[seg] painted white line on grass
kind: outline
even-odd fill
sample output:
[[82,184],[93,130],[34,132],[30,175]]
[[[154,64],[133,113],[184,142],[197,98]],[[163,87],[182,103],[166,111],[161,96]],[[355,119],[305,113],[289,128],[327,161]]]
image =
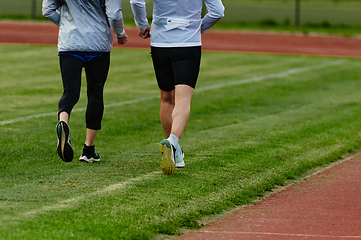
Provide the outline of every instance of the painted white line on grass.
[[361,236],[341,236],[323,235],[303,234],[282,233],[262,232],[251,232],[231,231],[220,231],[214,230],[216,231],[198,231],[196,232],[202,233],[206,233],[225,234],[235,234],[254,235],[261,235],[280,236],[287,236],[308,237],[312,237],[331,238],[348,238],[361,239]]
[[161,171],[157,171],[150,173],[122,182],[110,185],[104,188],[88,194],[81,195],[77,197],[64,200],[61,201],[55,204],[49,206],[45,206],[41,208],[37,209],[21,214],[27,216],[31,215],[44,213],[48,211],[56,210],[60,210],[66,208],[68,208],[73,204],[84,201],[89,198],[93,196],[101,195],[127,187],[128,187],[135,183],[140,182],[147,179],[157,175],[162,175]]
[[[0,122],[0,126],[7,125],[5,124],[10,124],[18,122],[22,122],[30,120],[36,118],[38,118],[50,116],[56,116],[57,114],[57,112],[49,112],[51,113],[47,113],[32,115],[24,117],[21,117],[13,119],[2,121]],[[158,96],[154,96],[152,97],[142,98],[138,99],[130,100],[122,102],[115,103],[103,106],[106,107],[104,108],[119,106],[128,105],[137,103],[145,101],[155,99],[160,97]],[[77,112],[84,111],[86,110],[85,106],[84,108],[77,108],[72,110],[72,112]]]
[[[291,69],[280,73],[270,74],[265,75],[251,78],[247,79],[232,81],[222,83],[209,86],[201,87],[195,89],[195,92],[202,92],[221,88],[226,87],[240,85],[248,83],[256,82],[268,79],[285,77],[291,75],[304,72],[315,70],[337,65],[341,65],[345,60],[339,60],[315,66],[306,67]],[[30,120],[36,118],[51,116],[56,116],[58,112],[53,112],[49,113],[46,113],[17,118],[3,121],[0,122],[0,126],[1,126],[18,122],[22,122]],[[152,97],[142,98],[132,100],[105,105],[105,108],[134,104],[145,101],[159,98],[159,96],[150,96]],[[86,111],[86,108],[78,108],[71,111],[73,112]]]
[[196,91],[201,92],[230,86],[234,86],[249,83],[256,82],[268,79],[276,78],[280,78],[299,73],[315,70],[337,65],[341,65],[345,61],[343,60],[337,60],[339,61],[335,61],[315,66],[298,68],[292,69],[279,73],[265,75],[242,80],[231,81],[213,85],[200,88],[195,90]]

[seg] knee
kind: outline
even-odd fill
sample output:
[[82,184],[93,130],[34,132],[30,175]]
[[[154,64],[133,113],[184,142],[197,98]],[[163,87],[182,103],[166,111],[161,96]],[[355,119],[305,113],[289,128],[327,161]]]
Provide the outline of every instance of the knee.
[[87,95],[90,100],[90,98],[102,101],[103,97],[103,89],[104,85],[100,84],[88,84],[87,89]]
[[80,97],[80,93],[73,91],[64,91],[64,92],[61,98],[60,99],[59,103],[62,104],[69,105],[67,104],[74,105],[75,105],[78,101]]
[[172,92],[162,92],[161,95],[161,103],[164,104],[175,105],[175,98],[174,91],[170,91]]

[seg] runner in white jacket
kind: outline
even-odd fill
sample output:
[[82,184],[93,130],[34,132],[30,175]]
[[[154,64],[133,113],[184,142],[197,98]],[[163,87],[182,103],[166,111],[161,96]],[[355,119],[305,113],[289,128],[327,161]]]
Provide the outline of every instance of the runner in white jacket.
[[[204,0],[204,1],[209,12],[201,20],[201,16],[203,0],[153,0],[153,20],[150,30],[151,46],[158,47],[176,47],[199,46],[201,45],[201,33],[205,33],[217,22],[224,16],[224,7],[221,0]],[[148,21],[146,17],[146,5],[145,0],[130,0],[135,22],[137,26],[140,30],[145,30],[148,25]]]
[[[120,0],[43,0],[43,6],[42,11],[44,16],[48,18],[59,27],[58,43],[59,59],[64,91],[58,105],[58,117],[59,121],[56,127],[56,131],[58,139],[58,144],[57,149],[59,157],[65,162],[69,162],[73,160],[73,151],[70,140],[70,132],[68,124],[69,119],[72,109],[79,100],[81,84],[82,69],[85,69],[87,84],[87,94],[88,102],[86,112],[86,138],[82,154],[79,159],[80,161],[93,162],[101,160],[99,154],[95,151],[94,144],[97,133],[101,128],[101,123],[104,111],[103,90],[107,78],[110,61],[110,52],[113,46],[113,39],[111,31],[111,26],[118,39],[118,44],[123,44],[127,42],[127,35],[124,30],[124,27]],[[60,12],[56,9],[60,8]]]
[[203,0],[153,0],[153,20],[151,26],[148,26],[148,21],[146,17],[146,8],[145,0],[130,0],[135,22],[139,30],[139,36],[143,38],[150,37],[151,43],[151,51],[154,68],[161,95],[160,117],[164,132],[167,139],[162,140],[160,144],[160,150],[162,154],[161,168],[164,174],[173,174],[175,167],[181,168],[185,166],[184,159],[184,153],[178,143],[182,135],[190,115],[190,105],[193,92],[198,78],[201,56],[201,34],[206,32],[218,21],[224,16],[224,7],[221,0],[204,0],[208,13],[201,19]]

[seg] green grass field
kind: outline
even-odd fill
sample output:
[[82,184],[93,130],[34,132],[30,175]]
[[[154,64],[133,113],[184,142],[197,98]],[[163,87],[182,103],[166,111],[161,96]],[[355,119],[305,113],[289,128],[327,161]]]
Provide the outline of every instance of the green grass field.
[[158,114],[159,106],[158,91],[148,50],[113,49],[109,76],[105,89],[105,111],[102,128],[97,137],[96,149],[101,155],[100,163],[88,164],[78,161],[85,138],[84,108],[86,103],[84,83],[80,100],[71,116],[70,123],[75,159],[70,163],[63,163],[56,154],[57,137],[55,132],[57,106],[62,90],[56,46],[0,45],[0,170],[0,239],[144,239],[159,238],[163,235],[177,235],[185,229],[199,228],[202,217],[216,214],[253,201],[278,186],[282,186],[309,173],[313,169],[324,166],[360,148],[361,144],[361,82],[360,59],[256,54],[204,52],[199,80],[193,99],[191,117],[181,141],[185,152],[186,167],[169,176],[163,175],[160,170],[160,155],[157,144],[164,138]]

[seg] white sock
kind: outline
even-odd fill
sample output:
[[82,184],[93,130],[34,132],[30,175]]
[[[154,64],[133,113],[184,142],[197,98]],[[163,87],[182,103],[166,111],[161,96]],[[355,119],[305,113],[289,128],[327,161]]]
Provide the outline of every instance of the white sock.
[[176,147],[178,146],[179,138],[175,135],[174,134],[170,134],[170,135],[167,140],[175,147]]
[[181,147],[179,145],[179,139],[176,135],[172,134],[171,134],[167,140],[176,148],[176,154],[179,155],[182,153]]

